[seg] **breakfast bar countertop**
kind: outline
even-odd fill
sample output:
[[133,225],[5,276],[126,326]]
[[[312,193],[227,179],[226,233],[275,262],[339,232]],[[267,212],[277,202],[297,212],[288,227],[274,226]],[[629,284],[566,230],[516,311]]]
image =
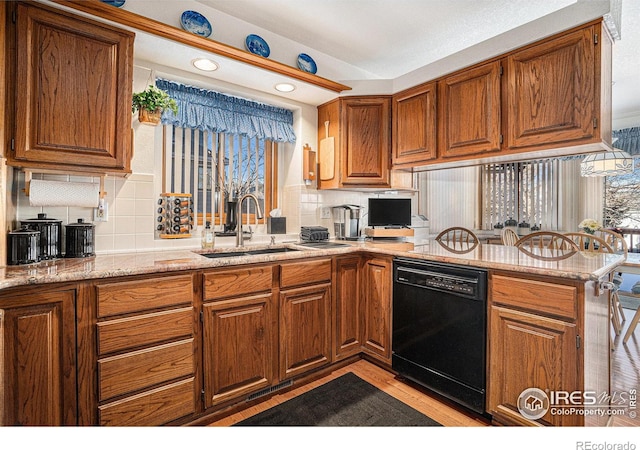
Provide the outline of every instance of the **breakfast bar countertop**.
[[217,248],[213,252],[232,252],[281,248],[285,247],[294,251],[266,253],[228,257],[208,258],[201,255],[205,251],[195,250],[156,251],[99,255],[87,258],[59,259],[21,266],[0,267],[0,289],[28,285],[76,281],[189,270],[207,269],[245,264],[281,262],[303,258],[330,256],[360,252],[414,258],[476,267],[579,280],[598,280],[625,261],[625,256],[617,254],[578,252],[560,260],[539,259],[528,255],[514,247],[490,244],[481,244],[464,253],[451,251],[435,241],[427,241],[419,246],[409,242],[385,241],[374,241],[356,242],[343,242],[348,245],[325,248],[307,248],[294,243],[237,248],[233,247]]

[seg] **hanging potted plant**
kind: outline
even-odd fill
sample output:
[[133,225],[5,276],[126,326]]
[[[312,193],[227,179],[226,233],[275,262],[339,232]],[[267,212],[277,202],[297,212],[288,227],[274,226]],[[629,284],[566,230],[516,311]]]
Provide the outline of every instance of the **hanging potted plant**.
[[147,89],[141,92],[133,94],[132,101],[132,113],[138,112],[138,118],[141,123],[159,124],[162,113],[165,109],[170,109],[175,115],[177,112],[177,102],[164,91],[158,88],[153,85],[149,85]]

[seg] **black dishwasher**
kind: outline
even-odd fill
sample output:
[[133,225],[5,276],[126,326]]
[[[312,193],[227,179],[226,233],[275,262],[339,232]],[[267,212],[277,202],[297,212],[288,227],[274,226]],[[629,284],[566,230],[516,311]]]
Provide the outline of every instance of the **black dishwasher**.
[[395,258],[394,263],[392,349],[392,367],[398,374],[480,414],[485,414],[486,380],[486,321],[487,271],[470,267],[406,258]]

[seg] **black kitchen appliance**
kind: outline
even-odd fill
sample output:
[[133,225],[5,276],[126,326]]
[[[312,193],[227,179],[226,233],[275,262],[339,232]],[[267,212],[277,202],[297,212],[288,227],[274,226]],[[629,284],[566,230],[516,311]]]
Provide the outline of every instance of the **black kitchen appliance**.
[[47,218],[47,213],[39,213],[36,218],[32,219],[22,220],[21,225],[33,230],[40,232],[40,238],[39,242],[40,250],[40,260],[46,260],[53,259],[62,257],[62,220]]
[[392,368],[402,376],[478,413],[485,414],[486,385],[486,317],[487,274],[484,270],[473,268],[409,258],[395,258],[394,263],[392,353]]
[[411,199],[407,198],[368,198],[368,225],[371,227],[407,227],[411,225]]
[[65,258],[78,258],[95,256],[94,234],[95,225],[92,223],[85,223],[81,217],[76,223],[70,223],[66,225],[65,244]]
[[36,230],[32,230],[24,226],[18,230],[10,231],[7,235],[8,244],[7,261],[7,265],[19,265],[35,263],[40,261],[40,232]]

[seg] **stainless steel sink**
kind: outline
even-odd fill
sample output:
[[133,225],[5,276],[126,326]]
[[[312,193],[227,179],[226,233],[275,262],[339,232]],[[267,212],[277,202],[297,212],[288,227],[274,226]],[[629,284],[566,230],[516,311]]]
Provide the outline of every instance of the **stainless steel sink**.
[[296,244],[298,245],[306,247],[322,249],[325,248],[331,248],[347,246],[350,244],[344,243],[333,242],[325,241],[320,241],[318,242],[307,242]]
[[226,258],[242,256],[259,255],[264,254],[283,253],[287,252],[298,251],[299,250],[285,247],[276,247],[274,248],[268,248],[251,250],[235,251],[225,251],[210,253],[202,253],[201,255],[205,257],[213,259],[222,258]]

